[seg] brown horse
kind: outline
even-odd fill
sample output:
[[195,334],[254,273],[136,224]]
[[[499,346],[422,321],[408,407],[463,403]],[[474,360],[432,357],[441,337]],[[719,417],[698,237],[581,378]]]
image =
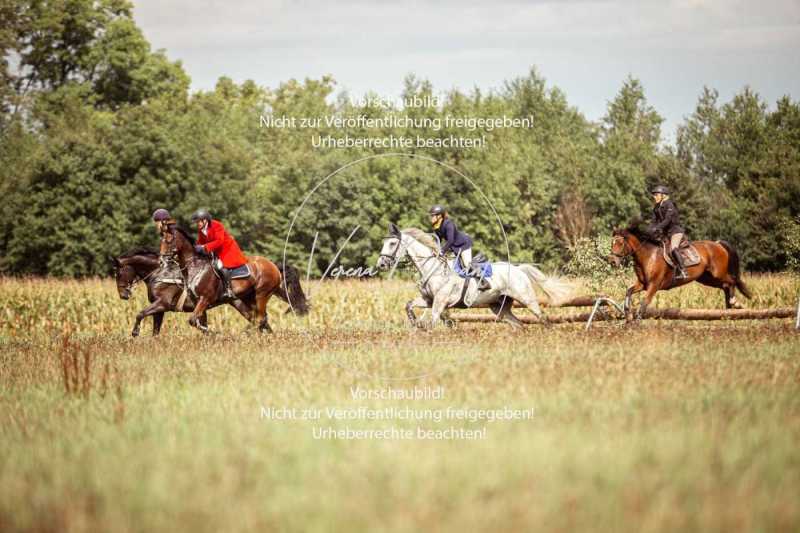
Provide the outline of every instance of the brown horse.
[[[174,280],[181,280],[181,274],[176,265],[174,269],[162,265],[157,251],[146,248],[136,248],[120,256],[109,258],[116,281],[118,293],[121,299],[128,300],[131,296],[133,287],[141,281],[146,287],[150,304],[137,314],[131,335],[135,337],[139,335],[141,322],[148,316],[153,316],[153,336],[159,335],[165,312],[193,312],[196,302],[191,294],[187,295],[181,309],[177,309],[183,289],[182,285]],[[290,307],[287,311],[293,311],[301,316],[308,313],[308,305],[300,284],[298,272],[294,267],[287,265],[281,269],[284,281],[276,294],[279,298],[290,303]],[[227,302],[249,321],[255,303],[253,297],[238,299]],[[206,326],[208,318],[204,312],[199,318],[200,325]]]
[[[183,229],[174,224],[170,224],[163,228],[160,249],[160,255],[174,257],[180,267],[183,278],[186,282],[190,292],[196,297],[196,304],[189,320],[189,324],[205,332],[207,328],[199,320],[207,308],[223,300],[223,283],[215,271],[208,257],[196,254],[192,237]],[[271,332],[267,314],[267,304],[272,295],[280,293],[282,282],[282,275],[276,264],[262,257],[250,256],[247,264],[250,270],[249,278],[231,280],[232,290],[238,300],[253,299],[254,305],[248,317],[252,324],[258,323],[259,331]]]
[[626,291],[625,308],[629,312],[633,294],[645,291],[638,314],[639,318],[643,317],[647,307],[651,302],[657,291],[671,289],[695,281],[707,286],[723,289],[726,308],[741,307],[736,300],[734,291],[738,288],[747,298],[753,297],[741,278],[738,252],[726,241],[692,241],[700,257],[699,264],[686,268],[687,277],[683,279],[675,279],[675,272],[664,259],[662,246],[633,225],[626,229],[618,229],[613,232],[610,261],[616,266],[620,265],[624,257],[633,256],[637,282]]

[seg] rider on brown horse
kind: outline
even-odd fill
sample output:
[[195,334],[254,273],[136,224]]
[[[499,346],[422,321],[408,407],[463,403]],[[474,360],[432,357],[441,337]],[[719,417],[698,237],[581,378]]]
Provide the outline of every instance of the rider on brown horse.
[[678,211],[676,205],[669,197],[670,192],[666,186],[658,185],[651,190],[655,203],[653,211],[653,221],[647,231],[656,239],[668,242],[670,255],[673,259],[676,266],[675,279],[686,279],[687,275],[682,257],[679,252],[680,245],[685,235],[685,231],[680,224]]
[[235,298],[231,285],[231,270],[246,264],[247,260],[233,237],[226,230],[220,221],[214,220],[209,212],[204,209],[199,209],[191,216],[191,221],[197,225],[198,233],[197,243],[195,247],[196,252],[202,254],[214,254],[222,264],[221,268],[213,261],[214,265],[222,275],[224,281],[226,298]]
[[152,220],[154,221],[156,228],[160,235],[163,228],[170,224],[177,223],[175,221],[167,210],[162,208],[158,208],[160,209],[155,210],[152,216]]

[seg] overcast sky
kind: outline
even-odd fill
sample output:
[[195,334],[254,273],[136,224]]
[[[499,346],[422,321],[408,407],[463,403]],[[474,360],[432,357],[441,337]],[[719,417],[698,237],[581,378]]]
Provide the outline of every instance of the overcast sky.
[[649,101],[667,120],[663,135],[672,140],[676,125],[691,112],[704,84],[718,89],[725,100],[748,84],[771,103],[785,93],[800,100],[800,0],[642,0],[638,1],[456,0],[407,2],[379,0],[307,1],[239,0],[135,0],[135,18],[154,48],[165,48],[171,58],[182,60],[195,89],[210,89],[221,75],[273,87],[288,79],[333,75],[339,87],[358,97],[371,90],[392,98],[399,97],[404,76],[412,72],[433,82],[436,90],[502,87],[502,81],[526,74],[534,64],[549,83],[564,90],[570,102],[592,120],[599,119],[628,73],[642,80]]

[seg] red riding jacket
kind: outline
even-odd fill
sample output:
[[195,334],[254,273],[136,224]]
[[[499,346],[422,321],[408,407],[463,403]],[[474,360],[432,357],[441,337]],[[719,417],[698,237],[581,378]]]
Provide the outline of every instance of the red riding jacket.
[[212,220],[207,227],[207,235],[198,230],[198,236],[197,243],[204,246],[205,251],[215,253],[222,263],[225,268],[236,268],[246,263],[247,261],[234,238],[227,232],[222,224],[217,220]]

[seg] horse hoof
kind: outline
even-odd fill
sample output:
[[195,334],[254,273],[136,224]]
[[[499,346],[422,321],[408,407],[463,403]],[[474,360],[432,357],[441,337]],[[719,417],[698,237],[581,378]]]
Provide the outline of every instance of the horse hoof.
[[455,328],[456,324],[456,322],[452,319],[447,319],[443,321],[445,327],[450,328]]
[[131,336],[134,337],[134,338],[139,336],[139,331],[137,330],[135,330],[131,332]]

